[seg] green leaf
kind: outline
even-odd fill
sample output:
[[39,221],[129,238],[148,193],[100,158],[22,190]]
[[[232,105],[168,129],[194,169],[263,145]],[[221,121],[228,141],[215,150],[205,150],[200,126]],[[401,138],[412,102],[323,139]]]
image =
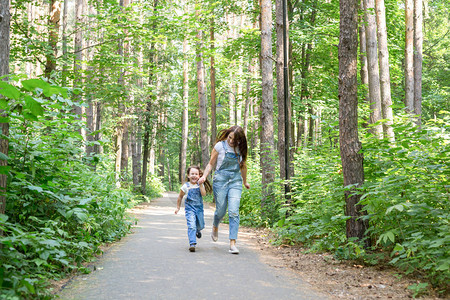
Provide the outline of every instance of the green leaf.
[[16,100],[19,99],[21,93],[20,92],[17,88],[3,81],[0,81],[0,94],[8,98]]
[[11,169],[11,166],[0,166],[0,174],[5,175],[7,175]]
[[38,116],[38,115],[42,115],[44,114],[44,110],[41,105],[40,103],[30,96],[26,96],[25,99],[25,108],[29,109],[33,115]]
[[9,160],[9,157],[5,154],[1,152],[0,153],[0,160]]
[[0,223],[5,223],[8,219],[9,217],[8,216],[4,214],[0,214]]
[[22,280],[22,284],[33,294],[35,293],[35,289],[33,285],[33,283],[30,278],[26,278]]
[[34,190],[40,193],[44,192],[43,191],[43,189],[41,187],[29,185],[30,186],[25,187],[28,188],[30,190]]
[[21,82],[23,87],[27,90],[30,91],[35,91],[36,88],[39,88],[43,90],[48,92],[51,86],[50,85],[50,84],[40,79],[29,79]]
[[386,235],[393,244],[395,241],[395,236],[393,232],[391,231],[390,231],[386,233]]
[[448,260],[438,266],[436,269],[436,270],[441,271],[446,271],[446,270],[448,271],[450,267],[450,264]]

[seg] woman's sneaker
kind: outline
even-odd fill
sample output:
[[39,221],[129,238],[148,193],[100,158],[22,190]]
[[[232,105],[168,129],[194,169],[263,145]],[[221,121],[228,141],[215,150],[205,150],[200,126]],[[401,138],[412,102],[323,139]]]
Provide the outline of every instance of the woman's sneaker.
[[201,231],[197,231],[196,236],[196,237],[200,239],[202,236],[202,235]]
[[195,252],[196,245],[195,244],[191,244],[189,248],[190,253],[191,252]]
[[218,230],[216,231],[214,231],[214,226],[213,229],[211,233],[211,237],[214,242],[216,242],[218,239]]
[[239,252],[238,248],[234,245],[230,246],[230,248],[229,253],[234,254],[239,254]]

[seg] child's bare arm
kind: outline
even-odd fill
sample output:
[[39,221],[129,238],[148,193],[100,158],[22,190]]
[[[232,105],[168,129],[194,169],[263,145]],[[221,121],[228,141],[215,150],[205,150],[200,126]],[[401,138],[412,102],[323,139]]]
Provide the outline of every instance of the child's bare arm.
[[206,190],[204,186],[204,184],[200,184],[199,187],[200,187],[200,191],[202,196],[206,196]]
[[176,214],[179,212],[181,205],[182,200],[185,194],[181,189],[180,192],[180,193],[177,199],[177,207],[175,211],[175,215]]

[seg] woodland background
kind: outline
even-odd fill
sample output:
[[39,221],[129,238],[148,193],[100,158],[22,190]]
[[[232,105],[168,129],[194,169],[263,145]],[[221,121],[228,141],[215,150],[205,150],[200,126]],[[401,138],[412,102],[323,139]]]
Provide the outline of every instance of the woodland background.
[[[244,128],[249,142],[248,176],[251,189],[244,192],[241,204],[241,223],[248,226],[267,226],[278,235],[277,243],[301,244],[313,251],[328,251],[340,259],[354,259],[366,264],[390,264],[398,268],[399,275],[412,274],[418,278],[418,283],[409,287],[415,296],[432,288],[446,296],[450,276],[450,225],[449,195],[450,119],[449,94],[450,72],[449,2],[445,0],[364,0],[357,4],[347,0],[288,0],[287,5],[289,48],[289,106],[284,106],[282,20],[281,1],[240,1],[80,0],[51,1],[0,0],[0,102],[2,131],[0,161],[1,211],[0,286],[2,299],[53,298],[48,288],[49,282],[76,270],[89,272],[81,265],[98,253],[100,244],[118,240],[128,232],[133,221],[126,214],[126,209],[141,201],[147,201],[167,190],[177,191],[185,176],[186,166],[197,164],[205,167],[218,130],[237,124]],[[285,171],[285,146],[289,149],[289,171]],[[288,119],[288,141],[285,137],[285,115]],[[291,189],[287,198],[284,193],[286,181]]]

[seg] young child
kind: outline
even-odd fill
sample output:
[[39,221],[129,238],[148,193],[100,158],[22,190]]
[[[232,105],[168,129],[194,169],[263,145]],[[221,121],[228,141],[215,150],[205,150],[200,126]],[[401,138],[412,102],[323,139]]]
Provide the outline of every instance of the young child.
[[177,208],[175,211],[175,215],[179,212],[182,200],[185,200],[185,214],[188,228],[189,250],[191,252],[195,252],[196,243],[196,238],[202,238],[201,230],[205,227],[204,218],[203,200],[201,196],[205,196],[207,192],[209,193],[213,190],[208,180],[200,185],[196,184],[198,180],[203,174],[202,170],[197,166],[192,166],[187,169],[187,181],[181,188],[177,201]]

